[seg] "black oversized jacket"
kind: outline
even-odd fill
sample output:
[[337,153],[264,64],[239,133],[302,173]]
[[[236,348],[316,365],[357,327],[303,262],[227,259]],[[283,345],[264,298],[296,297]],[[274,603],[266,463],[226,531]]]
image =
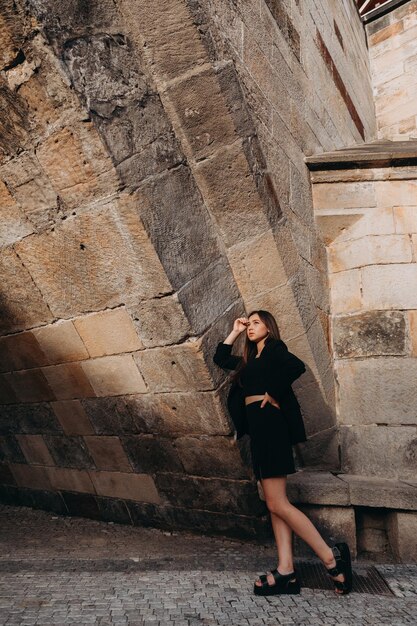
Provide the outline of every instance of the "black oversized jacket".
[[[290,352],[283,341],[270,338],[266,341],[260,357],[265,363],[266,378],[265,383],[265,389],[279,404],[289,427],[291,441],[292,445],[306,440],[306,434],[299,404],[292,389],[291,385],[305,370],[305,365],[300,359]],[[233,382],[228,397],[228,409],[236,430],[238,439],[248,432],[243,390],[239,383]],[[231,354],[232,346],[224,343],[219,343],[213,358],[214,362],[224,370],[233,370],[237,368],[242,358]]]

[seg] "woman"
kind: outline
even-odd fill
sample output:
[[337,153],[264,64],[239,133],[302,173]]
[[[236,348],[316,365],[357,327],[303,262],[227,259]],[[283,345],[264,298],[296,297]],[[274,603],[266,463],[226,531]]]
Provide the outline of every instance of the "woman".
[[[255,595],[295,594],[300,592],[300,585],[294,570],[292,548],[292,531],[306,542],[323,562],[334,582],[336,594],[348,594],[352,585],[352,573],[349,549],[346,543],[337,544],[332,548],[327,545],[310,520],[288,500],[286,493],[286,476],[295,472],[292,445],[306,440],[304,426],[299,406],[290,385],[306,370],[303,362],[290,352],[280,338],[277,324],[273,316],[266,311],[258,310],[249,314],[248,318],[239,318],[234,322],[233,329],[223,343],[219,343],[214,358],[216,364],[226,370],[236,370],[228,401],[228,408],[235,425],[238,438],[247,432],[250,436],[252,461],[255,477],[261,482],[271,519],[278,552],[278,566],[266,575],[262,575],[255,581],[254,590]],[[238,357],[231,354],[233,344],[239,335],[246,330],[246,338],[243,357]]]

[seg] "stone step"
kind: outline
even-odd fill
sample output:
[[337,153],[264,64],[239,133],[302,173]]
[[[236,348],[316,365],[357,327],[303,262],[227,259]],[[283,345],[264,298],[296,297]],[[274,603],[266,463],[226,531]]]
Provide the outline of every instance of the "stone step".
[[310,170],[343,169],[367,167],[385,167],[411,165],[417,164],[417,141],[413,140],[405,141],[393,141],[385,140],[362,144],[332,152],[323,153],[306,157],[305,162]]

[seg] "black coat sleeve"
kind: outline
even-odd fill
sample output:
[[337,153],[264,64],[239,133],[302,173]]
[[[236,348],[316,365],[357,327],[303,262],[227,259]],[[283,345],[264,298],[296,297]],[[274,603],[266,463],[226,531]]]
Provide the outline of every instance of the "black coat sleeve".
[[268,354],[267,383],[266,388],[268,393],[274,398],[279,401],[282,396],[286,394],[294,381],[302,375],[306,370],[304,363],[296,356],[289,351],[284,342],[280,341],[271,348]]
[[232,349],[232,345],[230,345],[220,342],[217,347],[216,351],[213,358],[215,364],[223,369],[228,370],[235,370],[240,363],[242,358],[231,354]]

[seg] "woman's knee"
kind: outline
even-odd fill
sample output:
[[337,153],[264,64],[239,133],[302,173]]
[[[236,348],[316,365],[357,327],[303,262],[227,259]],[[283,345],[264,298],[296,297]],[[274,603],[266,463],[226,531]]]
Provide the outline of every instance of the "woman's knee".
[[274,514],[278,515],[280,517],[284,517],[288,512],[291,505],[287,498],[272,498],[266,500],[266,504],[269,511]]

